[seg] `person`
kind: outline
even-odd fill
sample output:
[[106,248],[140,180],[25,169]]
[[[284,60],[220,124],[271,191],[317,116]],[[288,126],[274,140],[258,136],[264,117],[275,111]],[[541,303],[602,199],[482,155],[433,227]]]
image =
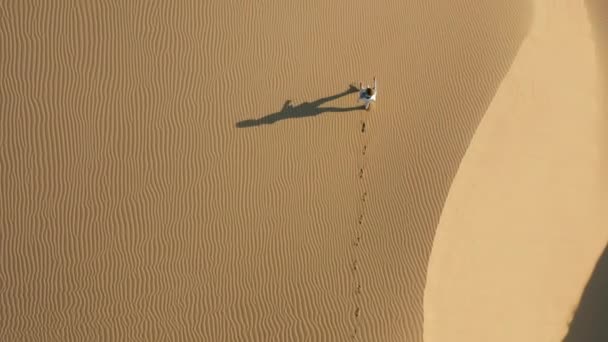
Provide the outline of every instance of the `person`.
[[377,89],[377,84],[375,75],[373,81],[374,79],[373,88],[368,85],[365,87],[363,87],[363,82],[360,82],[360,86],[359,97],[357,101],[363,101],[365,104],[365,109],[368,111],[371,103],[376,101]]

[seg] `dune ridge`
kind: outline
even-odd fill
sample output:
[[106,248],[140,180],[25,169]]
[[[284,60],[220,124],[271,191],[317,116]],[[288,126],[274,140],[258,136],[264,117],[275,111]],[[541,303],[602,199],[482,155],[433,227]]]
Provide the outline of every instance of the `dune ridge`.
[[[590,298],[603,299],[595,287],[602,282],[601,258],[594,278],[589,279],[607,241],[603,168],[606,136],[604,98],[601,72],[604,61],[596,51],[602,44],[594,33],[597,25],[588,19],[600,13],[590,13],[584,2],[557,1],[548,6],[546,2],[536,0],[531,29],[477,130],[454,179],[439,222],[430,260],[425,291],[425,341],[554,341],[582,339],[603,334],[601,327],[589,319],[589,312],[599,307],[589,305]],[[591,290],[581,297],[587,281]],[[589,328],[586,335],[581,326]]]

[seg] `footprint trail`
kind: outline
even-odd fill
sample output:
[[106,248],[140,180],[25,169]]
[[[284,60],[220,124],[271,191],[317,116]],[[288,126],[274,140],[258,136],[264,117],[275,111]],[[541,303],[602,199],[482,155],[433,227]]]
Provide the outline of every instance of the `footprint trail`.
[[360,273],[365,271],[364,266],[361,262],[361,254],[360,249],[364,242],[364,234],[367,227],[367,223],[365,219],[366,211],[366,202],[368,198],[367,184],[365,180],[367,163],[368,134],[367,133],[369,126],[367,121],[368,111],[363,111],[360,128],[360,148],[361,154],[359,158],[359,165],[357,175],[359,179],[360,196],[358,206],[358,211],[357,224],[354,225],[352,242],[353,252],[353,259],[351,267],[353,277],[352,281],[353,291],[353,317],[355,322],[352,335],[351,336],[352,340],[359,340],[361,333],[361,318],[364,313],[362,306],[362,297],[364,293],[361,281]]

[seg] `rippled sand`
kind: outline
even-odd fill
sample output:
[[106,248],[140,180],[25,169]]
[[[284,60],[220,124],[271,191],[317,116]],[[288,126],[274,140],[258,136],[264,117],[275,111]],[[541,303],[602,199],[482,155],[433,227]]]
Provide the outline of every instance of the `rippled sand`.
[[[431,311],[424,309],[428,258],[449,244],[439,238],[434,248],[435,228],[467,238],[466,223],[445,226],[459,187],[479,186],[459,180],[470,168],[499,173],[496,176],[479,175],[479,182],[494,177],[494,182],[515,190],[519,184],[494,165],[527,165],[532,157],[536,173],[519,169],[522,176],[536,175],[547,186],[522,197],[539,200],[547,209],[575,208],[564,221],[574,223],[587,212],[575,210],[592,202],[595,169],[604,159],[583,148],[603,133],[591,130],[590,104],[582,100],[595,88],[572,82],[569,88],[558,75],[573,63],[583,63],[578,73],[570,70],[565,79],[577,82],[593,73],[592,45],[574,45],[568,61],[540,33],[580,19],[565,15],[553,19],[550,12],[566,1],[546,3],[547,18],[528,1],[109,1],[85,4],[77,1],[11,1],[0,4],[0,341],[193,340],[194,341],[422,341],[428,312],[453,313],[431,303]],[[592,228],[584,229],[577,246],[586,250],[576,285],[582,288],[606,240]],[[371,83],[378,76],[378,101],[368,112],[356,103],[359,79]],[[513,156],[515,163],[468,166],[480,145],[498,155]],[[458,272],[439,266],[440,284],[458,284]],[[547,199],[569,195],[572,207],[554,206]],[[550,142],[556,142],[555,164],[545,164]],[[494,212],[505,220],[522,212]],[[564,168],[562,173],[547,173],[547,165]],[[538,149],[527,148],[526,142],[541,140]],[[565,179],[562,187],[549,187],[548,183]],[[547,126],[548,107],[556,121]],[[473,221],[477,214],[492,211],[465,212]],[[581,188],[569,177],[583,177]],[[577,113],[565,117],[566,111],[577,108]],[[478,200],[489,207],[497,202]],[[593,44],[592,34],[583,44]]]

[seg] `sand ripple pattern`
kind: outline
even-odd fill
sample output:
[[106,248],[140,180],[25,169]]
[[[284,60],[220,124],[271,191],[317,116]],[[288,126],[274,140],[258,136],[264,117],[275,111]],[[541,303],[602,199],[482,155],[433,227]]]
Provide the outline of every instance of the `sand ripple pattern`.
[[[0,341],[138,341],[169,340],[218,341],[344,341],[358,324],[360,341],[422,341],[422,299],[426,266],[434,232],[449,185],[479,120],[510,64],[525,33],[527,7],[520,1],[453,1],[449,3],[387,0],[367,9],[365,1],[95,1],[8,1],[0,4]],[[353,227],[360,210],[361,184],[355,173],[361,156],[360,119],[356,112],[329,112],[242,129],[235,123],[277,112],[288,99],[295,105],[343,92],[351,82],[376,74],[381,83],[378,105],[369,116],[369,140],[365,186],[371,194],[366,205],[366,243],[360,247],[360,280],[365,290],[357,323],[353,316],[351,264]],[[354,95],[340,97],[325,106],[353,107]]]

